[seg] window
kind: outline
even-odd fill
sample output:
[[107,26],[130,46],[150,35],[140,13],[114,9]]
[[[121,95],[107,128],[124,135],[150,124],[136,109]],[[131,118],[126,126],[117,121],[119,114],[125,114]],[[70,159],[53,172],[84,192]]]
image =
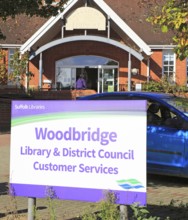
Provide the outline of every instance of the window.
[[[9,48],[8,53],[8,74],[10,77],[11,72],[13,72],[13,68],[11,66],[11,61],[13,60],[13,56],[15,52],[16,49],[12,48]],[[20,77],[18,76],[14,79],[12,81],[9,76],[8,84],[8,85],[12,86],[12,85],[16,86],[20,86]]]
[[163,53],[163,77],[164,75],[172,82],[176,81],[175,80],[175,74],[174,76],[175,70],[174,72],[175,68],[175,55],[173,51],[171,50],[164,50]]
[[178,128],[178,126],[181,127],[181,119],[173,112],[168,108],[165,106],[161,105],[161,104],[156,102],[148,101],[147,118],[147,123],[148,125],[165,126],[171,128]]
[[11,61],[12,61],[15,50],[16,49],[9,49],[8,53],[9,51],[8,64],[8,73],[11,73],[12,71],[11,67],[10,66]]
[[15,50],[13,49],[9,49],[8,52],[8,74],[9,76],[8,85],[12,85],[15,83],[13,83],[11,79],[10,81],[10,74],[13,70],[10,65],[13,58],[13,57]]
[[56,76],[55,81],[53,86],[61,89],[65,88],[75,88],[76,82],[80,75],[80,74],[84,74],[84,77],[86,81],[87,89],[96,90],[98,93],[106,91],[106,92],[115,91],[119,91],[119,85],[118,70],[119,64],[118,62],[107,57],[104,57],[92,55],[81,55],[79,56],[74,56],[63,59],[56,61]]

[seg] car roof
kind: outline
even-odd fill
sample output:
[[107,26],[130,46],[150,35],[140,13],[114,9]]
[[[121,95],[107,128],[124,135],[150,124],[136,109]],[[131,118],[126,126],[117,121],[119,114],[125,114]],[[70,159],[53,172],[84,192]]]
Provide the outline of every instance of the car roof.
[[129,92],[107,92],[95,94],[86,96],[79,97],[76,99],[81,100],[89,100],[96,99],[97,97],[101,97],[118,96],[116,97],[123,96],[137,96],[151,98],[162,99],[166,99],[170,98],[175,97],[173,94],[161,93],[153,92],[137,91],[133,91]]

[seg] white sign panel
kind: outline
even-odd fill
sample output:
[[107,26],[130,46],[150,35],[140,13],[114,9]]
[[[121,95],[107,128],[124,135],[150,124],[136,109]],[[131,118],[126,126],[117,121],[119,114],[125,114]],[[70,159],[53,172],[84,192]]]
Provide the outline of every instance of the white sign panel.
[[70,199],[92,201],[97,201],[101,199],[105,190],[111,190],[118,194],[118,199],[117,203],[124,204],[130,204],[134,202],[146,203],[146,101],[48,101],[12,101],[11,150],[10,181],[16,195],[32,197],[45,197],[49,188],[53,191],[57,198],[62,199]]

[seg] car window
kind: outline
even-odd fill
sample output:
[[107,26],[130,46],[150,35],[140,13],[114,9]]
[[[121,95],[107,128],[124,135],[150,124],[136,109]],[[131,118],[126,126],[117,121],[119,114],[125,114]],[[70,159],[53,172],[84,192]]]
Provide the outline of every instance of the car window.
[[164,101],[176,108],[180,111],[184,113],[186,116],[188,112],[188,100],[187,98],[179,97],[174,97],[169,99],[164,99]]
[[160,104],[156,102],[154,102],[148,101],[147,104],[148,105],[147,108],[147,124],[150,125],[161,125],[161,120],[162,120],[160,108]]
[[115,95],[117,96],[109,95],[111,96],[98,96],[93,98],[92,100],[130,100],[131,98],[132,97],[126,96],[119,96]]
[[182,119],[175,113],[165,106],[160,103],[151,101],[148,101],[147,116],[147,124],[150,125],[155,125],[168,127],[180,129],[181,128],[183,128],[182,121]]
[[[184,127],[182,120],[177,114],[173,112],[167,107],[158,102],[151,99],[149,99],[143,98],[145,97],[126,95],[128,96],[122,95],[124,96],[118,95],[120,96],[115,95],[111,94],[113,95],[103,96],[99,96],[93,97],[92,101],[93,100],[147,100],[147,125],[165,126],[166,127],[180,129]],[[188,127],[188,124],[186,124],[186,127]]]

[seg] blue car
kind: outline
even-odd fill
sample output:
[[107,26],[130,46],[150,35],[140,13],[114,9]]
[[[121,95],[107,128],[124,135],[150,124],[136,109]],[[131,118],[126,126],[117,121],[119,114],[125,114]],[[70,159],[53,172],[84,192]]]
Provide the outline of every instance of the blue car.
[[183,177],[188,177],[188,99],[180,97],[175,96],[171,94],[156,93],[150,92],[138,92],[115,92],[103,93],[92,95],[80,97],[79,96],[78,100],[147,100],[148,107],[147,108],[147,169],[148,173],[157,174],[176,176]]

